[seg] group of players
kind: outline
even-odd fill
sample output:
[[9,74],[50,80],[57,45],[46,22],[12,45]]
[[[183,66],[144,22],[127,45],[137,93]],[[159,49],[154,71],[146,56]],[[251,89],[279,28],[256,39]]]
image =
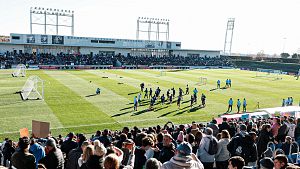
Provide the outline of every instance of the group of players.
[[[230,88],[232,83],[231,80],[232,79],[226,79],[225,83],[226,82],[225,88]],[[220,89],[221,81],[219,80],[217,80],[217,89]]]
[[[134,111],[137,111],[138,106],[141,104],[142,96],[142,94],[140,93],[144,93],[144,99],[150,99],[150,103],[149,110],[153,110],[153,107],[156,102],[160,99],[160,102],[163,106],[165,103],[172,104],[174,99],[175,99],[176,93],[176,91],[174,87],[170,89],[167,90],[166,95],[164,94],[161,95],[161,90],[158,86],[154,93],[152,89],[153,88],[145,88],[145,84],[141,82],[140,87],[141,91],[138,95],[134,97]],[[185,94],[182,88],[179,88],[178,90],[177,103],[178,109],[180,109],[181,103],[183,100],[183,96],[185,95],[189,95],[190,92],[188,91],[190,90],[188,84],[186,86]],[[191,109],[196,103],[197,105],[197,99],[198,91],[196,88],[193,91],[193,95],[192,93],[190,101],[190,105]],[[199,106],[205,107],[206,100],[206,96],[202,93],[201,98],[201,105]]]
[[[245,98],[243,99],[243,103],[241,103],[240,99],[237,99],[237,113],[238,113],[240,112],[241,104],[243,109],[242,111],[245,112],[247,111],[247,102]],[[231,97],[228,102],[228,109],[226,113],[228,113],[232,111],[233,101],[233,100]]]

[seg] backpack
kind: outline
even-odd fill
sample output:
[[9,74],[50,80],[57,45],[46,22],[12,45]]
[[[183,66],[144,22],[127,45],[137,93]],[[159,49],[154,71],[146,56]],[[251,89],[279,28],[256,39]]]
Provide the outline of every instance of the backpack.
[[229,143],[227,146],[228,151],[230,152],[231,156],[241,156],[243,153],[244,142],[245,136],[238,135],[234,137],[233,138]]
[[218,145],[216,139],[212,138],[211,140],[210,138],[209,147],[207,153],[211,155],[215,155],[218,151]]

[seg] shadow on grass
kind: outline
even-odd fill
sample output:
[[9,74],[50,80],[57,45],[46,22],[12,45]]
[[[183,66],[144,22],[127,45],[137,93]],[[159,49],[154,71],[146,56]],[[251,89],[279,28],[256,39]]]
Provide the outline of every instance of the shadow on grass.
[[21,100],[19,101],[18,101],[7,103],[0,103],[0,106],[5,106],[12,105],[19,104],[25,101]]
[[99,94],[93,94],[85,96],[86,97],[90,97],[98,95]]
[[6,96],[15,94],[19,94],[19,92],[14,92],[16,93],[6,93],[0,94],[0,96]]
[[131,116],[135,116],[145,113],[149,111],[149,109],[143,109],[145,110],[138,111],[132,114]]
[[[170,111],[170,112],[165,113],[157,117],[158,118],[164,117],[174,112],[175,111]],[[178,110],[174,110],[176,111]]]
[[162,110],[168,108],[170,106],[166,106],[164,107],[159,108],[155,109],[154,108],[154,112]]
[[204,108],[204,107],[200,105],[195,107],[194,107],[190,109],[185,109],[191,106],[187,106],[182,109],[183,110],[173,115],[174,116],[180,115],[186,112],[188,113],[197,111],[198,110]]
[[189,112],[194,112],[200,109],[203,109],[204,107],[199,105],[199,106],[194,107],[189,110]]
[[133,111],[128,111],[126,112],[120,113],[110,116],[112,117],[116,117],[124,115],[132,112]]
[[133,93],[128,93],[128,95],[132,95],[140,93],[138,92],[131,92]]
[[134,107],[132,106],[130,107],[128,107],[120,109],[120,111],[127,110],[128,109],[132,109]]

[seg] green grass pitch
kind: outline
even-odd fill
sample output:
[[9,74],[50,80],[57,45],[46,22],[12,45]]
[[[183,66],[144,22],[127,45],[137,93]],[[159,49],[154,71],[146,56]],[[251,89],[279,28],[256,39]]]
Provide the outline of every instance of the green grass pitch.
[[[282,99],[292,96],[295,104],[298,104],[300,99],[300,80],[296,81],[294,77],[286,75],[281,75],[282,80],[275,80],[272,78],[256,77],[256,72],[233,70],[216,69],[214,70],[197,70],[175,71],[168,71],[165,76],[160,76],[161,72],[158,70],[73,70],[68,71],[46,70],[35,70],[27,71],[27,76],[36,75],[44,80],[45,100],[34,100],[22,101],[19,95],[14,93],[21,90],[26,81],[26,77],[21,77],[15,78],[11,77],[12,70],[0,70],[0,138],[9,137],[17,137],[20,128],[27,128],[31,129],[31,120],[38,120],[51,122],[51,130],[53,135],[64,134],[70,131],[89,133],[93,133],[97,130],[106,128],[113,129],[122,129],[123,126],[137,126],[141,127],[154,126],[160,124],[164,124],[168,121],[172,121],[177,124],[195,121],[201,122],[210,121],[212,117],[216,117],[221,114],[227,111],[227,102],[231,96],[234,100],[234,111],[236,111],[236,100],[246,98],[248,105],[247,109],[255,112],[258,101],[261,108],[280,106]],[[176,105],[176,103],[163,105],[159,104],[154,106],[154,111],[148,111],[149,105],[149,100],[145,99],[142,101],[142,105],[138,107],[138,111],[133,111],[133,99],[140,90],[139,84],[144,82],[146,87],[155,90],[158,86],[162,89],[162,93],[166,93],[166,90],[175,87],[177,95],[179,86],[185,91],[186,85],[190,85],[190,94],[195,87],[199,90],[199,94],[204,93],[207,97],[207,106],[204,108],[190,108],[190,95],[185,95],[180,110]],[[209,90],[216,88],[216,82],[219,78],[223,87],[227,78],[232,78],[232,88],[227,89]],[[207,78],[207,85],[198,85],[201,76]],[[101,95],[93,96],[97,87],[101,88]]]

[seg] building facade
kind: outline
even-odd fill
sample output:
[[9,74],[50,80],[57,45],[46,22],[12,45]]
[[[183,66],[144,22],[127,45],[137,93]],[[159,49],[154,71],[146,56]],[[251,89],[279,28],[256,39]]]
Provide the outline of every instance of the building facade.
[[55,54],[59,53],[78,54],[85,54],[110,56],[119,54],[125,56],[132,55],[136,56],[145,55],[151,56],[178,55],[182,56],[213,57],[220,56],[220,51],[216,50],[193,50],[181,49],[181,42],[161,41],[136,40],[126,39],[97,38],[91,37],[62,36],[56,35],[27,34],[19,34],[13,33],[8,36],[0,36],[0,54],[5,52],[26,53],[33,53],[37,54],[42,53],[48,53]]

